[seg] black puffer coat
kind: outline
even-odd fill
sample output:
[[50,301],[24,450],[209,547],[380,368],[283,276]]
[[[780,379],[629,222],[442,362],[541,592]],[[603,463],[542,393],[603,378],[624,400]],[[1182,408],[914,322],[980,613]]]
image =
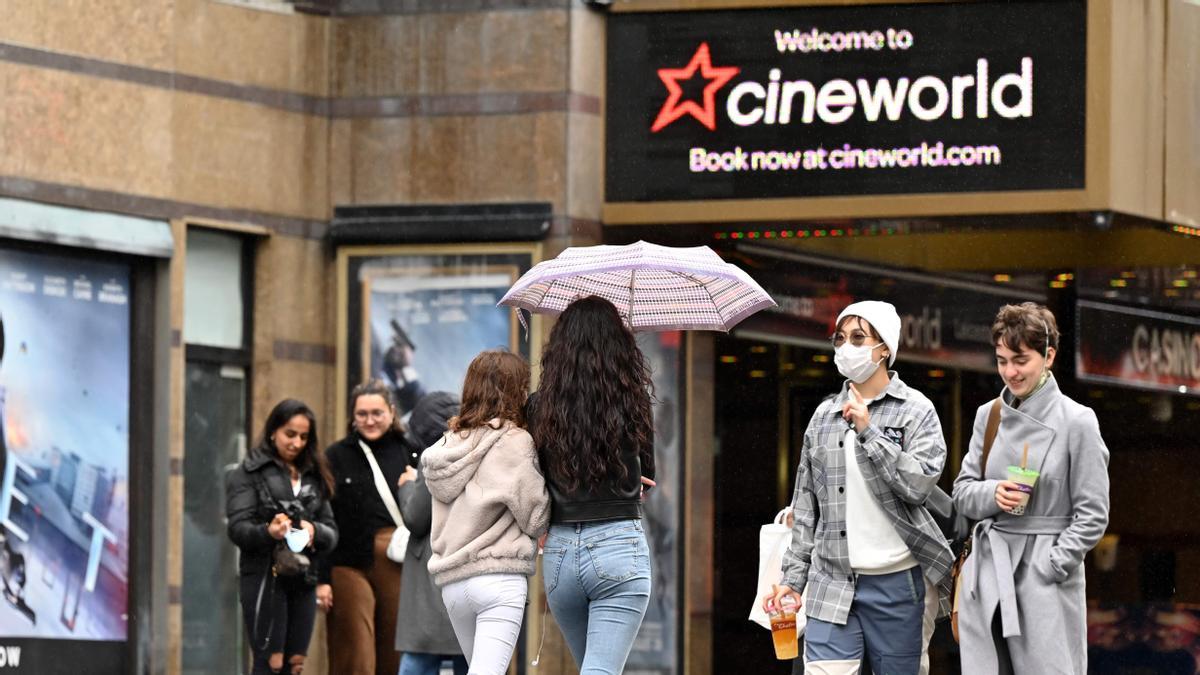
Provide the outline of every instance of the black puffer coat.
[[316,584],[315,555],[327,553],[337,545],[338,531],[323,482],[315,467],[301,474],[301,486],[298,494],[294,494],[287,470],[278,459],[257,448],[226,474],[226,508],[228,536],[241,550],[240,574],[260,574],[271,567],[272,553],[278,542],[268,534],[267,527],[277,513],[287,513],[293,519],[293,526],[298,526],[300,518],[314,524],[315,540],[312,547],[303,552],[314,560],[307,581]]

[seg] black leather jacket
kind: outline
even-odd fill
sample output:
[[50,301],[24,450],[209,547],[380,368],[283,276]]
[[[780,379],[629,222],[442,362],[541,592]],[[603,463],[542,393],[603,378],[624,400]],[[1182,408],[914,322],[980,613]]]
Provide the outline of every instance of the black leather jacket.
[[[628,442],[622,442],[620,457],[626,475],[622,479],[620,469],[613,467],[606,479],[599,484],[588,486],[580,486],[576,491],[568,491],[547,469],[546,460],[539,447],[539,459],[551,498],[551,523],[556,524],[642,518],[641,477],[654,478],[655,474],[653,447],[638,449]],[[536,394],[530,396],[527,408],[527,417],[532,427],[532,420],[537,413]]]
[[[240,574],[259,574],[270,568],[273,551],[278,542],[268,534],[267,527],[277,513],[289,511],[314,525],[314,542],[312,548],[304,550],[310,557],[330,551],[337,545],[338,533],[331,508],[319,475],[315,469],[307,471],[301,475],[301,486],[298,494],[294,494],[287,471],[276,458],[260,450],[254,450],[244,460],[226,473],[226,508],[228,536],[241,551]],[[314,569],[308,582],[316,583]]]

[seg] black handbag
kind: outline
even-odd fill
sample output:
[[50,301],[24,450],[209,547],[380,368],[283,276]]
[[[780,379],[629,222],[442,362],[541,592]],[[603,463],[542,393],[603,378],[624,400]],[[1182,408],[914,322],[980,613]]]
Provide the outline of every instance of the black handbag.
[[282,540],[275,547],[272,557],[272,570],[275,575],[289,577],[306,575],[311,567],[311,559],[306,555],[292,551]]

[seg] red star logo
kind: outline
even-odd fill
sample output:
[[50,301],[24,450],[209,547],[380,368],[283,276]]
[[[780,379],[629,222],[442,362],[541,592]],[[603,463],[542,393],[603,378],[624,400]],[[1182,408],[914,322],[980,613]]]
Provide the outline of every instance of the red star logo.
[[[679,69],[664,68],[658,70],[658,75],[666,87],[670,95],[660,111],[651,129],[652,132],[657,132],[686,114],[690,114],[710,130],[715,130],[715,93],[741,70],[737,67],[712,67],[708,43],[702,43],[686,67]],[[679,84],[680,80],[690,80],[695,74],[698,68],[703,78],[709,81],[703,92],[703,109],[694,101],[678,101],[682,96],[682,90]]]

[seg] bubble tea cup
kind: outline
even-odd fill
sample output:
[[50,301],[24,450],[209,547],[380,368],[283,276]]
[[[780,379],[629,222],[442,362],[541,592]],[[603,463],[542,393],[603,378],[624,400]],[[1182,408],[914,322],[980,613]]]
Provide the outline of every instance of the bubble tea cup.
[[1018,504],[1014,507],[1010,513],[1017,516],[1024,515],[1030,498],[1037,480],[1040,474],[1036,471],[1016,466],[1007,466],[1008,480],[1017,483],[1018,489],[1021,493]]

